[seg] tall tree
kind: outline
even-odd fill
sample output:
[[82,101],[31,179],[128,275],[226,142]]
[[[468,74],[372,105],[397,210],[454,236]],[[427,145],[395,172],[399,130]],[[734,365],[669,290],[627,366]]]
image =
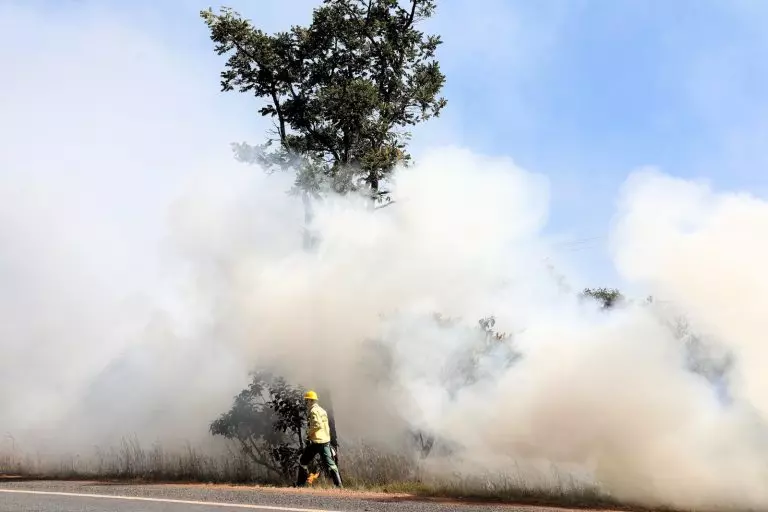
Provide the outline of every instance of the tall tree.
[[318,196],[324,189],[342,192],[365,190],[376,201],[390,200],[384,183],[397,163],[409,164],[411,158],[406,149],[410,134],[406,129],[439,114],[446,102],[439,94],[445,80],[434,54],[441,41],[438,35],[425,35],[416,26],[435,13],[436,0],[325,0],[314,12],[309,27],[294,26],[289,31],[268,35],[233,10],[223,7],[218,15],[209,9],[201,12],[219,55],[229,55],[222,77],[222,90],[249,93],[264,101],[260,114],[274,119],[274,129],[264,144],[236,143],[234,147],[238,159],[259,164],[268,169],[295,169],[297,174],[295,190]]
[[233,147],[238,160],[258,164],[268,171],[291,169],[297,173],[293,192],[301,193],[305,209],[304,247],[309,250],[314,242],[308,228],[311,222],[311,199],[327,191],[343,193],[358,191],[368,194],[374,203],[391,200],[385,184],[396,164],[409,165],[411,158],[406,149],[410,136],[409,128],[440,114],[447,101],[439,95],[445,80],[434,54],[441,43],[439,36],[425,34],[416,27],[435,12],[436,0],[325,0],[313,12],[312,21],[308,27],[293,26],[290,30],[269,35],[228,7],[216,14],[210,9],[201,12],[218,55],[229,55],[221,79],[222,90],[252,94],[262,102],[259,114],[273,119],[273,128],[263,144],[235,143]]

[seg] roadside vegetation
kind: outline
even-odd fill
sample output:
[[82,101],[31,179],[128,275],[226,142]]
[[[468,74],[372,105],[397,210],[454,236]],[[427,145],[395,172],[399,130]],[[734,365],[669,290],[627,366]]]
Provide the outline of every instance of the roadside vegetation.
[[[116,481],[121,482],[187,484],[217,484],[243,486],[284,487],[289,483],[252,461],[250,457],[236,450],[231,453],[214,456],[202,454],[189,446],[185,451],[167,452],[158,446],[144,448],[134,440],[125,439],[119,447],[98,451],[92,456],[85,458],[74,456],[53,460],[27,455],[0,453],[0,478],[9,476],[36,479]],[[405,498],[443,498],[576,507],[616,507],[616,503],[595,487],[582,484],[566,476],[558,477],[556,469],[552,468],[555,486],[548,488],[532,487],[517,475],[490,475],[486,478],[470,477],[437,478],[422,474],[418,458],[384,451],[370,446],[359,445],[345,449],[343,464],[346,491],[388,494]],[[321,476],[311,488],[335,492],[330,481]]]

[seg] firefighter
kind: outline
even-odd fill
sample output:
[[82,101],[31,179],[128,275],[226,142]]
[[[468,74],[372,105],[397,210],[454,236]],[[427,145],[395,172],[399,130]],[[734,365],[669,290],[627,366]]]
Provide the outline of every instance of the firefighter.
[[327,413],[318,403],[318,395],[311,390],[306,393],[304,397],[307,408],[308,425],[306,446],[300,458],[297,483],[297,487],[302,487],[306,485],[309,475],[308,465],[316,456],[320,454],[322,464],[330,475],[336,487],[342,487],[341,477],[332,452],[330,427]]

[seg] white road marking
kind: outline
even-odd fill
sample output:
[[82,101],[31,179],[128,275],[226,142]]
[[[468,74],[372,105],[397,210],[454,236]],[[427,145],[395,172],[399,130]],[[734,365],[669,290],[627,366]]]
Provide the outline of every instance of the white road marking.
[[140,501],[194,505],[201,505],[219,507],[237,508],[267,510],[286,512],[341,512],[323,509],[297,508],[263,505],[213,502],[159,498],[126,496],[99,494],[73,493],[48,491],[17,490],[12,489],[0,489],[0,493],[41,495],[71,497],[107,499],[133,501]]

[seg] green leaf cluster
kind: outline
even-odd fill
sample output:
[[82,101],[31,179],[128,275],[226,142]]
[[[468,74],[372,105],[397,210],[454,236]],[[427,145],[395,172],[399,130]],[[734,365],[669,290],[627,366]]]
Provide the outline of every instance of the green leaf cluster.
[[439,36],[426,34],[417,28],[419,23],[434,15],[436,0],[325,0],[314,12],[308,27],[294,26],[288,31],[268,35],[230,8],[222,8],[218,14],[209,9],[201,12],[218,55],[229,55],[221,79],[222,90],[253,94],[265,102],[259,113],[274,120],[274,129],[265,144],[236,143],[234,149],[239,160],[260,164],[268,170],[292,168],[297,171],[296,188],[316,195],[327,189],[342,193],[363,190],[378,200],[388,196],[382,186],[397,164],[407,165],[412,160],[406,148],[410,135],[408,128],[440,114],[447,101],[438,95],[446,80],[434,55],[441,41]]

